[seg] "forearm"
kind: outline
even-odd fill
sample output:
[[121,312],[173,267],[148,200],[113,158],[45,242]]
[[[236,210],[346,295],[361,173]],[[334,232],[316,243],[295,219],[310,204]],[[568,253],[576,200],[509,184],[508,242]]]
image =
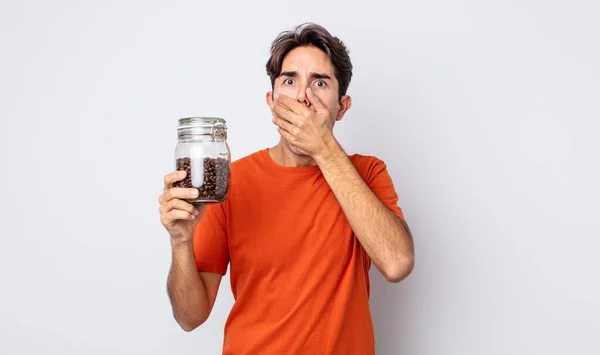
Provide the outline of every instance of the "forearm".
[[405,277],[411,272],[414,261],[414,248],[410,232],[401,219],[386,207],[371,190],[365,182],[339,144],[334,141],[331,147],[322,155],[315,159],[341,207],[351,227],[359,241],[375,265],[385,276],[390,281],[399,281]]
[[172,263],[168,278],[167,285],[168,293],[172,307],[174,316],[176,320],[184,330],[191,331],[203,323],[207,319],[209,311],[209,304],[206,289],[197,269],[193,253],[193,247],[191,242],[172,245]]

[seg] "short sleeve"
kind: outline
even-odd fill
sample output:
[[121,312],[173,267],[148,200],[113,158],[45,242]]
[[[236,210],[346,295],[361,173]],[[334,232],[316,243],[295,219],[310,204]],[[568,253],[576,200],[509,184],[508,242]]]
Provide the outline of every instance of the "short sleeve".
[[225,275],[227,270],[229,259],[227,236],[227,220],[223,204],[208,205],[203,216],[195,229],[193,242],[194,248],[194,255],[198,271],[218,273]]
[[406,220],[402,210],[398,204],[398,197],[391,177],[388,172],[386,164],[382,161],[378,159],[373,159],[376,161],[371,165],[367,183],[370,188],[373,192],[389,209],[406,223]]

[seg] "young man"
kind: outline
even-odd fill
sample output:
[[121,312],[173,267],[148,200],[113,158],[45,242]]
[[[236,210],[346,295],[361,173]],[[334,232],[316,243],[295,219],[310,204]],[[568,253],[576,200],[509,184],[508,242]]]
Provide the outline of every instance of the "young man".
[[191,331],[206,321],[213,307],[221,279],[229,267],[231,286],[235,301],[225,326],[223,354],[326,354],[363,355],[374,354],[374,337],[369,305],[370,284],[368,271],[372,262],[389,282],[398,282],[411,273],[415,261],[412,238],[397,202],[398,198],[385,164],[375,157],[346,154],[332,132],[334,125],[350,109],[352,101],[346,94],[352,74],[352,65],[344,44],[318,25],[308,24],[279,35],[272,45],[270,58],[266,67],[272,83],[272,92],[267,92],[266,99],[281,137],[278,144],[235,161],[231,168],[232,181],[227,201],[221,204],[195,207],[181,200],[197,193],[194,189],[174,188],[173,183],[184,178],[185,172],[173,172],[165,177],[164,193],[159,197],[161,221],[170,234],[173,253],[172,265],[168,279],[168,291],[175,318],[183,329]]

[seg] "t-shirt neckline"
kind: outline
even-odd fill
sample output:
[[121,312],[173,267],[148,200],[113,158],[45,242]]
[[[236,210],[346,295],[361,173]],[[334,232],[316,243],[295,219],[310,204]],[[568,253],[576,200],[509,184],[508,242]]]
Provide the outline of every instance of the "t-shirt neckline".
[[320,171],[319,165],[310,166],[290,167],[286,167],[278,165],[271,157],[269,152],[269,148],[263,148],[260,152],[262,159],[270,169],[274,170],[278,172],[287,173],[307,173]]

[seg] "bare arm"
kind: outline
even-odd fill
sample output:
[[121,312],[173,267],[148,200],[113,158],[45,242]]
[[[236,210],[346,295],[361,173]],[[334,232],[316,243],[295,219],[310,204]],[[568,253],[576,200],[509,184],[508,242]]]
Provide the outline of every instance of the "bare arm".
[[411,273],[414,265],[414,247],[411,234],[404,222],[384,205],[371,190],[362,178],[350,160],[337,142],[333,140],[332,147],[324,151],[322,155],[315,157],[315,159],[338,201],[359,241],[376,266],[389,282],[399,282]]
[[197,196],[198,191],[194,189],[172,187],[173,182],[181,180],[185,177],[185,171],[177,171],[165,176],[163,195],[159,196],[161,222],[170,234],[172,250],[172,262],[167,281],[167,290],[175,319],[184,330],[191,331],[205,322],[211,311],[215,301],[222,275],[208,272],[198,272],[195,261],[193,247],[193,231],[205,212],[205,205],[195,207],[184,201],[186,197]]
[[172,307],[174,317],[180,326],[186,331],[192,331],[207,320],[214,305],[220,283],[222,278],[221,274],[205,272],[198,272],[193,255],[193,247],[191,243],[183,243],[179,245],[173,243],[173,252],[172,263],[167,282],[167,289]]

